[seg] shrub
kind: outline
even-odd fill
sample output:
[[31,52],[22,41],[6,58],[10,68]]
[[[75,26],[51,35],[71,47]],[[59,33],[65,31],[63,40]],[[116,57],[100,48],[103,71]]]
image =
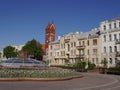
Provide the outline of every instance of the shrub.
[[77,71],[85,71],[86,62],[82,61],[77,61],[79,62],[75,63],[74,67],[75,67]]
[[107,71],[108,74],[113,74],[120,75],[120,68],[116,67],[111,67],[113,68],[109,68]]
[[93,70],[96,66],[94,63],[88,62],[88,70]]

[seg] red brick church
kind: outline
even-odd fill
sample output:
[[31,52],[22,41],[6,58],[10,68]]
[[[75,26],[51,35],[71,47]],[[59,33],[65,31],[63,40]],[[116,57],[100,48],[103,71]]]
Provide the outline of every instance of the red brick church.
[[55,40],[55,30],[56,32],[55,25],[53,23],[49,23],[45,29],[45,44],[42,44],[43,52],[44,50],[44,55],[46,55],[46,51],[48,48],[48,46],[50,42]]

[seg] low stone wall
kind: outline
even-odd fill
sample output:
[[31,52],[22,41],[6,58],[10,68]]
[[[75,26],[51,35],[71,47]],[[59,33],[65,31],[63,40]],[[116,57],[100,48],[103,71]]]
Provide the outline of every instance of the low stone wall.
[[0,78],[0,81],[60,81],[69,80],[75,78],[82,78],[84,76],[82,75],[76,75],[74,76],[65,77],[55,78]]

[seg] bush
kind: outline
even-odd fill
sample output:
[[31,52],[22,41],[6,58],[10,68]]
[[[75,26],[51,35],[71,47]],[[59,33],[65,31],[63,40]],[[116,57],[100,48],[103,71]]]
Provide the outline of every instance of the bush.
[[113,74],[120,75],[120,68],[114,67],[110,68],[107,70],[108,75],[109,74]]
[[78,61],[74,66],[77,71],[85,71],[86,62],[82,61]]
[[93,70],[96,66],[94,63],[88,62],[88,70]]

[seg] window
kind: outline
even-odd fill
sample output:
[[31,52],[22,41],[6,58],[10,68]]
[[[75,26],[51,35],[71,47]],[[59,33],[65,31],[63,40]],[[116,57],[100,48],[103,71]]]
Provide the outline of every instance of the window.
[[65,51],[63,51],[63,56],[65,56]]
[[61,57],[62,55],[62,50],[61,52]]
[[106,53],[106,47],[104,47],[104,53]]
[[112,58],[109,59],[110,64],[112,64]]
[[110,33],[109,36],[109,41],[112,41],[112,37]]
[[76,50],[74,50],[74,55],[76,55]]
[[116,57],[115,59],[115,64],[117,64],[118,63],[118,59]]
[[71,47],[73,47],[73,43],[71,41]]
[[50,52],[50,56],[52,56],[52,52]]
[[106,35],[104,35],[104,42],[106,42]]
[[52,51],[52,46],[50,48]]
[[112,47],[110,45],[109,48],[110,53],[112,53]]
[[73,55],[73,50],[71,50],[71,55]]
[[117,35],[115,33],[114,35],[114,39],[116,42],[117,38]]
[[57,52],[57,56],[59,56],[59,52]]
[[97,45],[97,39],[94,39],[93,41],[93,45]]
[[114,28],[116,28],[116,23],[114,23]]
[[114,52],[117,52],[117,46],[114,46]]
[[109,24],[109,29],[111,29],[111,24]]
[[97,49],[93,49],[93,54],[97,54]]
[[68,43],[68,51],[70,51],[70,45]]
[[89,47],[89,41],[88,39],[87,44]]
[[79,46],[81,46],[81,42],[79,42]]
[[96,64],[98,64],[98,58],[96,58]]
[[103,29],[106,30],[106,25],[105,26],[104,24]]
[[83,40],[83,45],[85,45],[84,41]]
[[119,28],[120,26],[120,21],[119,23]]
[[74,42],[74,47],[76,47],[76,42]]
[[119,41],[120,39],[120,32],[119,34]]
[[92,63],[94,63],[94,58],[92,58]]
[[89,50],[87,50],[87,55],[89,55]]

